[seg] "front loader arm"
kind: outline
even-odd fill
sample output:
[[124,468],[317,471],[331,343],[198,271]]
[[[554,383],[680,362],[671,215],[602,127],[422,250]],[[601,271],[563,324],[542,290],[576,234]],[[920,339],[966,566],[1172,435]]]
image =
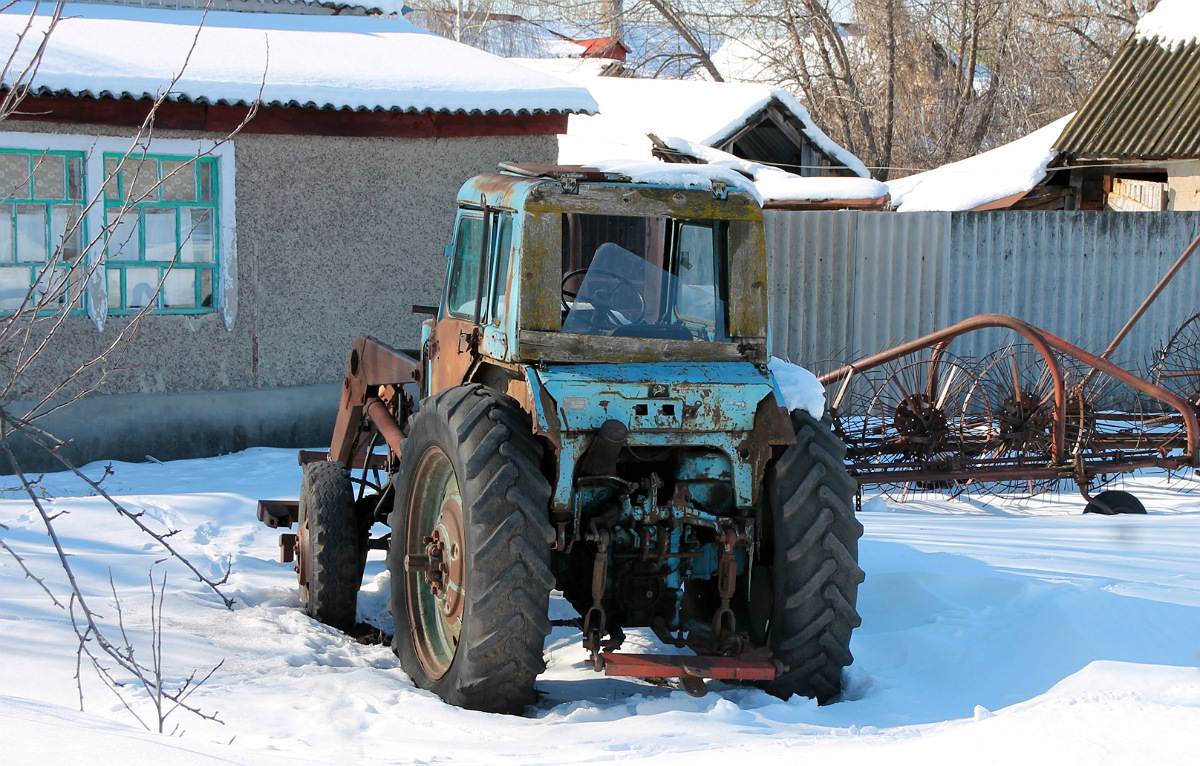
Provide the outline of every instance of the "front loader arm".
[[405,421],[411,409],[411,400],[402,385],[417,381],[420,368],[419,360],[372,337],[360,336],[353,344],[343,384],[343,389],[328,458],[348,465],[359,441],[359,433],[372,427],[380,433],[397,457],[405,432],[399,424]]

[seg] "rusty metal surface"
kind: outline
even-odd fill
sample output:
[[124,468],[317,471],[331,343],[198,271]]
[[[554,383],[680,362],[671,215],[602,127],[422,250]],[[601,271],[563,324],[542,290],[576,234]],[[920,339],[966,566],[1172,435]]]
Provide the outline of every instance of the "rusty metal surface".
[[476,332],[476,325],[470,320],[451,317],[444,317],[436,323],[431,334],[428,351],[429,371],[430,369],[429,393],[434,394],[453,386],[460,385],[468,379],[468,372],[478,357],[479,336]]
[[679,362],[724,362],[751,361],[763,365],[767,362],[766,342],[747,344],[709,342],[703,343],[681,340],[595,336],[522,330],[519,335],[522,355],[535,361],[577,363],[651,363],[659,361]]
[[[383,470],[387,464],[387,456],[376,453],[368,455],[362,452],[356,452],[347,466],[348,468],[359,469],[366,467],[371,470]],[[329,460],[329,453],[325,451],[300,450],[298,454],[299,464],[303,466],[313,462]]]
[[370,397],[367,401],[364,412],[395,455],[399,456],[401,452],[401,444],[405,436],[394,417],[380,399]]
[[704,657],[689,655],[638,655],[614,652],[601,652],[600,656],[605,674],[611,676],[628,676],[665,678],[691,676],[696,678],[753,681],[773,681],[778,675],[778,669],[773,661],[761,659],[745,659],[737,657]]
[[298,501],[288,500],[259,500],[257,506],[257,519],[270,528],[289,527],[299,520]]
[[1131,38],[1117,52],[1103,78],[1091,92],[1053,147],[1075,159],[1137,159],[1196,158],[1200,153],[1200,43],[1163,47],[1156,41]]
[[[360,441],[359,437],[364,427],[364,409],[369,398],[385,395],[380,389],[386,387],[402,400],[404,398],[395,392],[399,386],[416,381],[420,371],[420,361],[368,335],[356,339],[352,347],[343,384],[343,390],[329,452],[330,459],[349,465]],[[397,401],[396,406],[403,406],[403,401]]]
[[[1196,404],[1028,323],[1002,315],[981,315],[852,363],[820,377],[821,382],[835,391],[831,403],[836,429],[848,446],[847,460],[859,483],[899,486],[906,495],[910,488],[961,491],[970,483],[1029,481],[1030,495],[1046,487],[1045,480],[1073,479],[1087,498],[1089,485],[1098,477],[1154,466],[1171,469],[1200,464],[1200,433]],[[1002,399],[990,395],[964,366],[946,357],[946,349],[956,337],[990,328],[1005,329],[1022,337],[1040,357],[1042,387],[1037,397],[1023,398],[1015,357],[1000,357],[1011,364],[1017,395],[1002,387]],[[1107,410],[1089,380],[1099,373],[1165,406],[1166,414]],[[867,406],[850,394],[854,380],[868,380]],[[897,369],[886,366],[912,357],[919,361]],[[901,376],[919,362],[921,375]],[[951,386],[967,395],[948,397]],[[1030,449],[1033,437],[1046,440]],[[879,379],[871,379],[876,370],[885,371]]]

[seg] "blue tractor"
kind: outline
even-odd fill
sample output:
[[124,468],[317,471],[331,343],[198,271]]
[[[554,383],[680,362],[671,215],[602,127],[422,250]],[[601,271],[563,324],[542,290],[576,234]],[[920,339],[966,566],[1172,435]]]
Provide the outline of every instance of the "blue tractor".
[[[818,416],[785,406],[784,394],[768,366],[768,279],[762,211],[751,194],[732,185],[674,180],[643,182],[593,168],[504,164],[499,173],[474,177],[461,188],[442,302],[426,308],[420,350],[400,351],[372,338],[359,338],[352,350],[330,451],[302,454],[304,475],[298,503],[263,501],[258,515],[271,526],[298,524],[282,541],[285,560],[294,560],[307,613],[329,625],[351,629],[367,549],[386,548],[391,576],[395,650],[413,681],[456,706],[513,713],[533,701],[550,624],[548,602],[555,588],[578,610],[577,626],[594,669],[613,675],[678,678],[689,693],[704,693],[706,678],[755,682],[779,696],[804,695],[826,702],[839,695],[856,614],[860,525],[854,517],[855,483],[844,467],[845,447]],[[627,628],[648,628],[679,653],[621,653]],[[391,534],[373,541],[368,532],[375,522],[387,523]]]

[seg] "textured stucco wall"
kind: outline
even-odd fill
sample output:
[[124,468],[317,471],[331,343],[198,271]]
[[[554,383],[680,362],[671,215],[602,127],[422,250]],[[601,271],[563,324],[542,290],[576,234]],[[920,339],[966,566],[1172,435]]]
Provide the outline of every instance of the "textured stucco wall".
[[1168,176],[1169,209],[1175,211],[1200,211],[1200,161],[1187,161],[1183,162],[1168,163]]
[[[146,316],[118,363],[112,365],[102,391],[109,394],[228,390],[312,385],[340,381],[352,338],[368,333],[399,347],[415,347],[421,318],[410,315],[411,303],[436,303],[444,275],[443,246],[450,240],[456,190],[472,174],[493,170],[503,160],[552,162],[557,151],[555,136],[431,139],[348,138],[246,135],[235,138],[238,248],[236,321],[229,331],[218,313],[195,316]],[[54,349],[28,377],[21,398],[38,396],[82,361],[105,350],[128,326],[128,320],[110,316],[102,333],[85,316],[69,317],[54,340]],[[56,125],[10,120],[0,123],[0,130],[130,137],[133,131],[101,126]],[[201,133],[161,131],[160,138],[215,138]]]

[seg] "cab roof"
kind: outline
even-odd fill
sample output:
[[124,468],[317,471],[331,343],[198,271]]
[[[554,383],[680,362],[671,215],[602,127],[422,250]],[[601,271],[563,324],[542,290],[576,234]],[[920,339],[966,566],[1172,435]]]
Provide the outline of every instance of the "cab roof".
[[535,188],[546,185],[561,187],[566,192],[573,192],[580,184],[621,186],[628,185],[662,188],[677,188],[684,191],[705,191],[723,200],[731,192],[741,192],[762,204],[751,182],[735,172],[712,165],[680,165],[661,163],[605,163],[606,167],[533,163],[503,163],[498,164],[501,172],[475,176],[464,183],[458,194],[458,203],[468,205],[482,205],[517,210],[522,209],[526,198]]

